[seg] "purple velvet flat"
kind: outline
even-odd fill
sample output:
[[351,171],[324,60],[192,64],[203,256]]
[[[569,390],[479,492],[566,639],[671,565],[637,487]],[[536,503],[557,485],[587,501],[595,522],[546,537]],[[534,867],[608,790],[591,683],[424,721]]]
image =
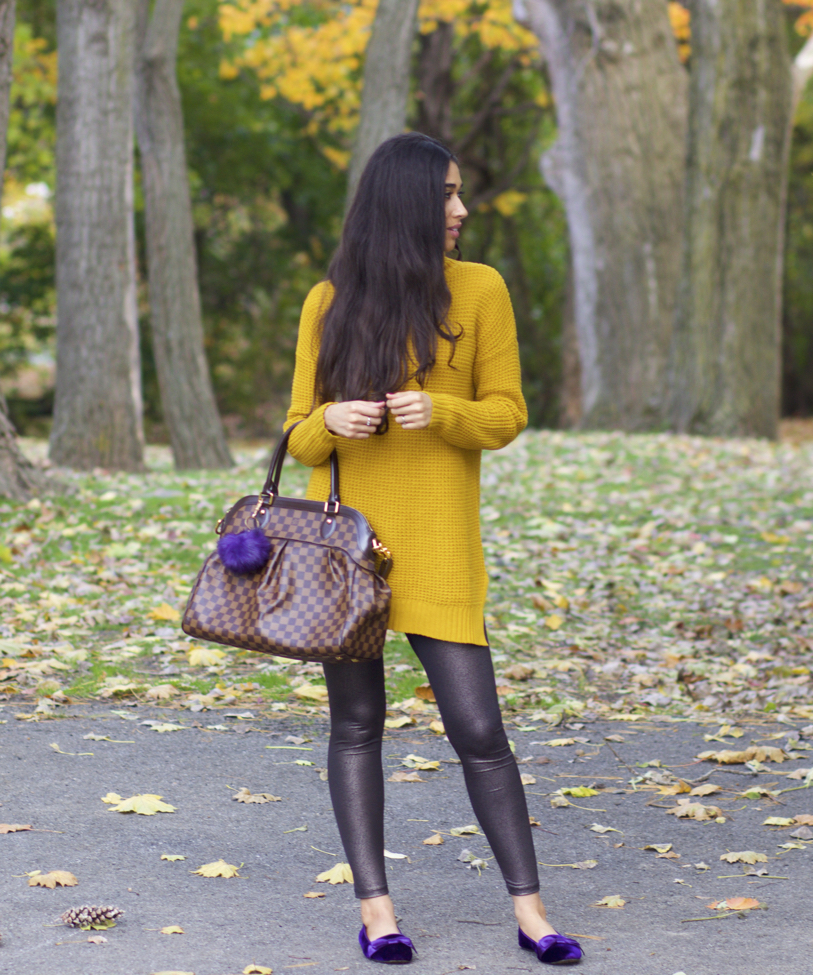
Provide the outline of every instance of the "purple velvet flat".
[[583,956],[583,950],[576,940],[560,934],[549,935],[542,938],[537,942],[528,937],[522,930],[518,928],[518,942],[520,947],[526,950],[535,951],[540,962],[553,965],[578,963]]
[[378,938],[371,942],[366,934],[366,928],[362,926],[359,936],[359,943],[366,958],[370,960],[387,964],[405,964],[411,962],[414,949],[414,945],[408,937],[400,933],[387,935]]

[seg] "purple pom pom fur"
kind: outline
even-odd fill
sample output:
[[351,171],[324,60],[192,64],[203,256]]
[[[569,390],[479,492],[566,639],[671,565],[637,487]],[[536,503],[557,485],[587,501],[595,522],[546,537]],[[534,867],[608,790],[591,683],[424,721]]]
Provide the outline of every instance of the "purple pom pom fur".
[[217,549],[220,559],[226,568],[237,574],[246,574],[256,572],[265,565],[269,558],[271,547],[270,542],[261,529],[256,528],[249,531],[227,534],[222,535],[218,542]]

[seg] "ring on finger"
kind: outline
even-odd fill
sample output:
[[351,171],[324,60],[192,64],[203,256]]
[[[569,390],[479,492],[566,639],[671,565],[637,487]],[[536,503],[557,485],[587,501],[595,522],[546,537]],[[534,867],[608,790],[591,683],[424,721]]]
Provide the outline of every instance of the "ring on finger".
[[366,425],[369,427],[371,424],[371,419],[372,418],[368,417],[366,419]]

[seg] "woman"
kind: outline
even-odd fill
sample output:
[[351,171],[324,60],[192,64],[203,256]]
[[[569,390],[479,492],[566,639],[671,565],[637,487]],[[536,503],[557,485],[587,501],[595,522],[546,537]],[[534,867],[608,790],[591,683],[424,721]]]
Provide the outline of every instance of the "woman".
[[[307,497],[324,500],[329,494],[329,455],[338,450],[342,501],[362,511],[394,558],[390,628],[406,634],[431,683],[449,740],[461,758],[471,802],[513,897],[521,944],[547,963],[577,962],[582,952],[576,942],[557,934],[548,922],[540,899],[535,854],[523,788],[502,724],[483,618],[487,581],[479,530],[480,451],[508,445],[526,425],[514,318],[507,290],[498,272],[485,266],[451,260],[466,213],[457,161],[441,143],[417,133],[394,137],[377,148],[363,173],[326,281],[312,289],[303,307],[288,425],[301,420],[291,437],[290,450],[299,461],[314,468]],[[329,783],[336,819],[361,904],[360,944],[367,959],[391,963],[411,961],[413,945],[399,930],[386,882],[383,829],[384,784],[380,753],[386,708],[383,660],[324,666],[330,706]]]

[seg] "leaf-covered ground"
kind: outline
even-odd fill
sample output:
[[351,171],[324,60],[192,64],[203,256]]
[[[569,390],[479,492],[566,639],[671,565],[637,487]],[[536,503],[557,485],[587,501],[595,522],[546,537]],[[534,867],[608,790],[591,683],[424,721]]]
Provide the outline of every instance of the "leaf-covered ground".
[[[774,717],[813,718],[809,662],[813,641],[813,445],[646,435],[527,432],[503,452],[483,455],[483,536],[491,580],[487,617],[502,700],[519,721],[655,713],[694,718],[772,713]],[[198,711],[264,703],[273,711],[303,712],[326,705],[320,667],[188,641],[178,624],[196,570],[215,544],[214,524],[235,500],[260,488],[266,449],[237,450],[238,467],[223,473],[175,473],[167,449],[150,447],[148,474],[65,474],[72,493],[23,505],[0,504],[0,699],[35,703],[42,717],[77,698],[149,701]],[[436,717],[419,665],[402,636],[392,634],[386,651],[392,726]],[[291,462],[282,481],[286,494],[303,494],[309,472]],[[42,457],[44,443],[27,442],[26,450]]]

